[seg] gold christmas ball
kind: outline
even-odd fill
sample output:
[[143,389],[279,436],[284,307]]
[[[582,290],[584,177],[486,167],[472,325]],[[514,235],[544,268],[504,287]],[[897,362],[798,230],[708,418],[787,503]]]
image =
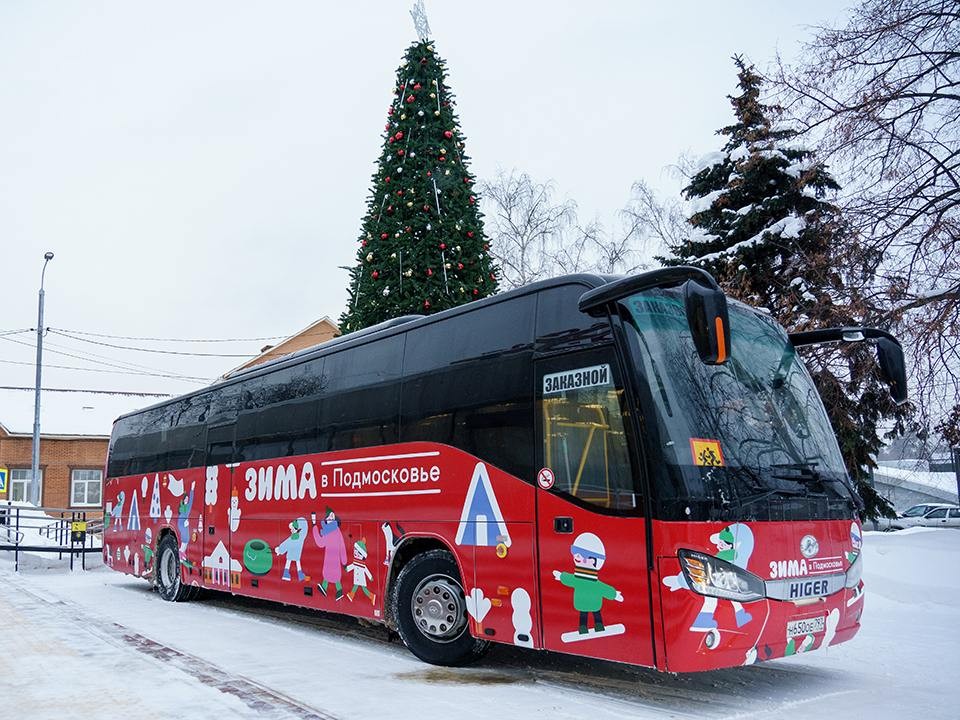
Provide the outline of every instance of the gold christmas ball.
[[373,254],[372,252],[367,254],[366,259],[369,262],[373,260]]
[[436,79],[434,79],[430,82],[432,82],[432,85],[437,86],[437,84],[438,84]]
[[413,205],[412,201],[408,201],[406,204],[408,208],[413,206]]
[[440,112],[439,110],[435,110],[434,113],[435,116],[440,116]]
[[401,114],[400,118],[401,120],[405,120],[406,119],[406,115],[405,114]]
[[391,255],[391,259],[396,259],[396,253],[392,253]]
[[408,277],[411,277],[412,275],[412,270],[408,269],[404,274]]
[[445,171],[445,175],[450,175],[450,170],[448,169],[446,170]]
[[431,91],[430,96],[433,99],[437,98],[436,97],[436,93],[432,93]]

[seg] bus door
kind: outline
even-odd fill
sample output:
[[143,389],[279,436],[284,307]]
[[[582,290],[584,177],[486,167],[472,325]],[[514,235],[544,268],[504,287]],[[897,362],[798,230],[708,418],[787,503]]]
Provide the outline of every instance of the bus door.
[[623,383],[612,345],[598,349],[552,357],[536,362],[538,460],[537,495],[541,636],[548,650],[653,666],[652,634],[644,520],[636,473],[632,466]]
[[241,573],[238,560],[240,553],[231,544],[230,521],[227,513],[231,508],[231,500],[233,489],[232,475],[234,459],[234,422],[209,427],[207,438],[207,454],[203,492],[199,499],[201,517],[203,557],[203,577],[205,586],[222,590],[237,590]]

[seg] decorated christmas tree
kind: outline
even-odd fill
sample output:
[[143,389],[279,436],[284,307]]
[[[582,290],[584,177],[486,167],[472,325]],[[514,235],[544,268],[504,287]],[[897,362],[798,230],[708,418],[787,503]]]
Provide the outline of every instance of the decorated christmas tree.
[[[767,311],[791,332],[871,323],[879,314],[863,288],[869,288],[869,274],[863,267],[857,237],[827,196],[840,188],[813,151],[800,145],[795,130],[777,125],[783,112],[780,107],[761,103],[762,78],[741,57],[735,57],[741,93],[730,98],[737,122],[718,131],[728,139],[721,151],[708,154],[684,191],[689,206],[692,233],[661,261],[668,265],[692,264],[710,271],[729,295]],[[869,471],[881,446],[880,425],[891,418],[899,429],[906,409],[896,407],[880,379],[875,354],[867,344],[818,346],[803,349],[804,359],[823,399],[848,470],[867,506],[866,516],[891,513],[890,505],[868,484]]]
[[356,265],[351,269],[348,306],[340,319],[340,332],[349,333],[404,314],[426,314],[446,309],[493,294],[497,288],[497,270],[489,254],[463,138],[454,108],[454,97],[446,83],[445,63],[435,52],[420,2],[413,13],[420,40],[409,47],[399,68],[383,136],[383,144],[361,229]]

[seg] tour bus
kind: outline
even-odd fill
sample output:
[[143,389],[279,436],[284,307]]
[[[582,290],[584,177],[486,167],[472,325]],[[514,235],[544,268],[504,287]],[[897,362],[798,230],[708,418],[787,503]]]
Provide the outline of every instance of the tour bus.
[[846,642],[858,632],[863,605],[860,500],[853,490],[821,401],[795,347],[818,342],[875,342],[881,370],[896,400],[905,400],[903,353],[895,338],[877,329],[848,327],[788,335],[769,315],[726,298],[711,276],[697,268],[678,267],[618,278],[583,274],[543,281],[429,316],[402,317],[234,374],[212,386],[119,418],[112,429],[105,486],[104,560],[111,568],[149,580],[165,600],[184,601],[207,588],[386,623],[425,662],[448,665],[467,664],[496,642],[684,672],[755,663]]

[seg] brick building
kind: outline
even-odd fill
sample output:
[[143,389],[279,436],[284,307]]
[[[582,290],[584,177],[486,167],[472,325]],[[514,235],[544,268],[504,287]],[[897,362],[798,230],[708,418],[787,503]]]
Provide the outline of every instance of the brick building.
[[[102,504],[102,479],[113,418],[147,403],[141,398],[103,396],[86,393],[60,393],[44,392],[42,399],[40,454],[41,486],[41,505],[45,507],[87,509],[99,509]],[[32,450],[33,393],[0,389],[0,469],[6,469],[6,483],[0,493],[0,501],[26,499],[31,478]]]
[[[40,453],[41,487],[41,506],[62,508],[99,508],[102,503],[102,477],[107,451],[109,436],[57,435],[41,434]],[[32,473],[32,434],[12,433],[0,423],[0,467],[7,469],[7,488],[0,492],[0,500],[26,500]]]

